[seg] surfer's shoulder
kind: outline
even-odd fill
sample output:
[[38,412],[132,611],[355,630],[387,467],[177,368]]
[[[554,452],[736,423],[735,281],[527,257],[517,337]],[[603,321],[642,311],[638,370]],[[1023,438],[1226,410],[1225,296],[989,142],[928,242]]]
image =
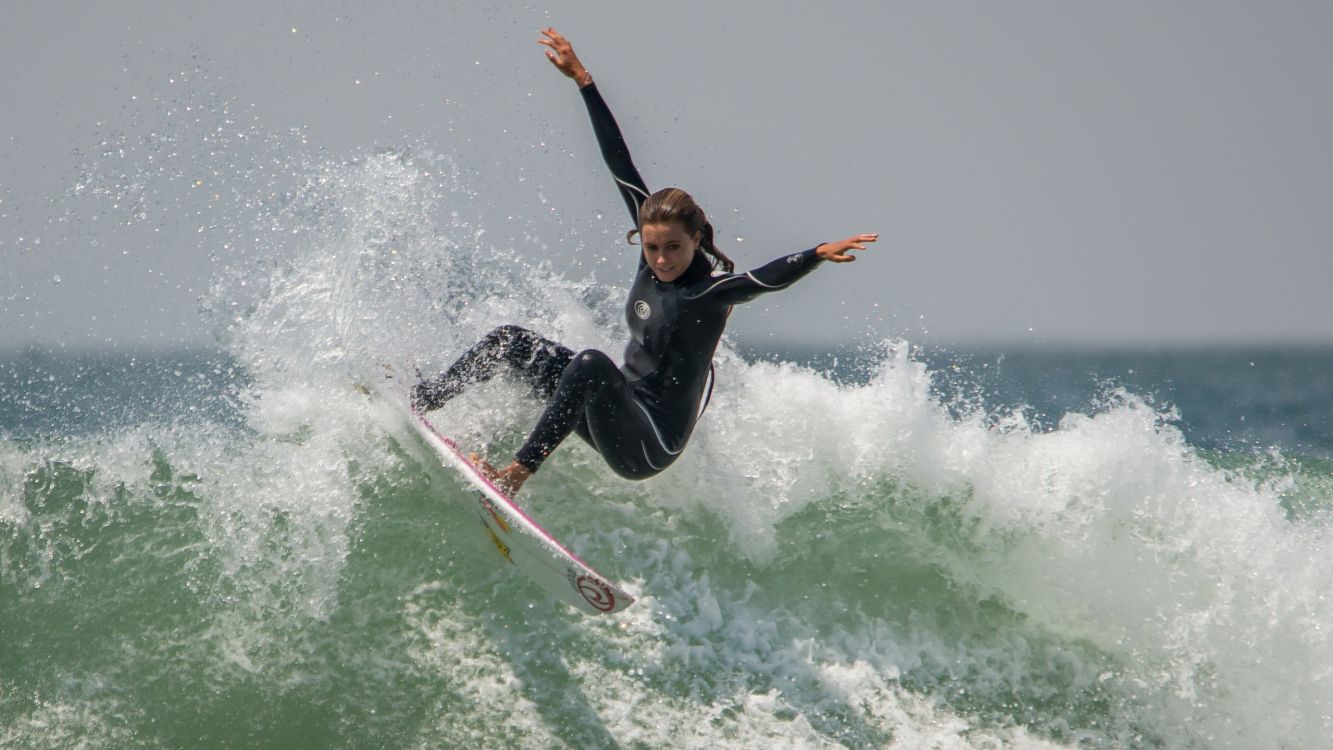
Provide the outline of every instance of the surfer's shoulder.
[[744,274],[738,274],[718,269],[714,269],[683,289],[683,295],[688,299],[700,299],[720,290],[730,287],[732,282],[744,278]]

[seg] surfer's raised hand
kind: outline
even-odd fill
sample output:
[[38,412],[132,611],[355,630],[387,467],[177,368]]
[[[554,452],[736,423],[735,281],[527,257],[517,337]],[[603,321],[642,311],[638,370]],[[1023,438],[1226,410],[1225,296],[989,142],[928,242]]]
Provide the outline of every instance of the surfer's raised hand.
[[536,40],[541,44],[549,48],[545,54],[555,67],[568,77],[574,80],[580,88],[590,85],[592,81],[591,77],[575,53],[570,42],[553,28],[548,27],[540,32],[547,38]]
[[866,245],[877,241],[878,233],[871,234],[862,234],[839,241],[819,245],[816,249],[816,254],[821,259],[839,263],[856,261],[856,257],[850,254],[849,250],[866,250]]

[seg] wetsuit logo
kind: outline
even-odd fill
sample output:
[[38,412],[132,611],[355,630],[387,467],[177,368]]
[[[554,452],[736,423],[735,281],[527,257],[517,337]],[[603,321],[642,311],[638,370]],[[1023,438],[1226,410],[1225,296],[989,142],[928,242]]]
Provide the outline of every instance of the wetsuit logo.
[[650,306],[644,301],[640,300],[635,302],[634,309],[635,314],[642,320],[647,320],[651,313]]
[[803,255],[799,253],[794,254],[790,255],[786,258],[786,262],[790,264],[797,265],[801,264],[804,259]]

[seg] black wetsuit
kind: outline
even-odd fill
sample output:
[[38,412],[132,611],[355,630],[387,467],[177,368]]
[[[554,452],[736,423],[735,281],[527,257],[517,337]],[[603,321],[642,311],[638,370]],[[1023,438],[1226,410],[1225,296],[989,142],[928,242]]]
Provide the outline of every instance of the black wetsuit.
[[[732,306],[787,286],[810,272],[820,262],[813,248],[780,258],[745,274],[714,273],[703,251],[696,251],[692,263],[680,277],[670,282],[658,281],[641,252],[626,308],[631,338],[619,369],[606,354],[593,349],[578,353],[517,326],[499,327],[457,360],[442,376],[418,384],[413,395],[414,407],[425,410],[438,408],[470,383],[489,379],[505,364],[550,402],[515,460],[533,471],[572,430],[597,450],[617,473],[628,478],[648,478],[669,466],[682,451],[705,405],[712,386],[712,358]],[[581,89],[603,154],[637,227],[639,208],[649,194],[609,109],[593,84]]]

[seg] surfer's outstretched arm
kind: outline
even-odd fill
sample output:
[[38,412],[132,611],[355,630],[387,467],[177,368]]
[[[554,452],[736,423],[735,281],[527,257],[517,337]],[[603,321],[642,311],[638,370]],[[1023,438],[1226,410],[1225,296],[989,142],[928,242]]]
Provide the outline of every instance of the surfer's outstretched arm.
[[822,261],[841,263],[854,261],[855,257],[850,254],[850,250],[864,250],[867,244],[877,241],[878,234],[861,234],[837,242],[825,243],[813,248],[776,259],[762,266],[743,273],[720,276],[698,296],[714,295],[718,302],[730,305],[748,302],[765,293],[785,289],[811,272]]
[[588,72],[574,52],[571,44],[552,27],[541,31],[545,37],[537,42],[548,47],[546,55],[555,67],[578,84],[588,110],[603,157],[615,180],[633,222],[638,226],[639,206],[649,197],[649,192],[633,161],[618,125]]

